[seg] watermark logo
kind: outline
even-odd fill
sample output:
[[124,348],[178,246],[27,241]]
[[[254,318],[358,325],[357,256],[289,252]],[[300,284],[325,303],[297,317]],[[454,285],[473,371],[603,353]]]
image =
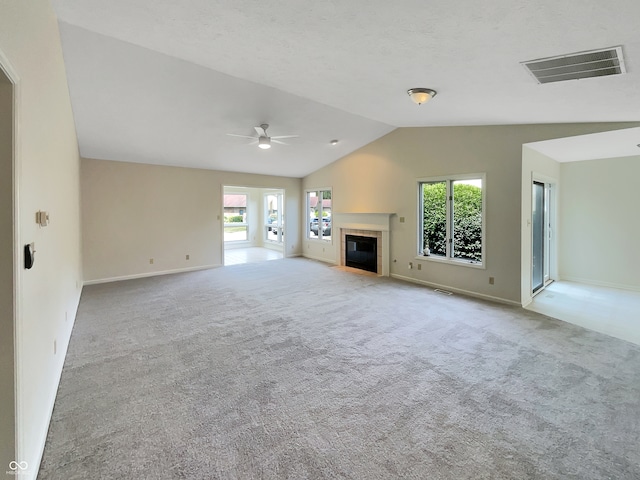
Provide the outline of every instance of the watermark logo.
[[10,470],[5,473],[8,475],[19,475],[25,473],[28,468],[28,463],[25,461],[18,462],[14,460],[14,461],[9,462],[9,466],[8,464]]

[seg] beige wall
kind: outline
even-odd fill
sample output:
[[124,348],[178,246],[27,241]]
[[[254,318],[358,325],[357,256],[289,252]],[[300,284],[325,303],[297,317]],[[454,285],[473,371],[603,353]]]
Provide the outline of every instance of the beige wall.
[[[333,188],[333,213],[350,212],[395,212],[391,220],[391,275],[415,281],[444,286],[452,289],[520,304],[521,300],[522,145],[529,142],[623,128],[637,124],[560,124],[544,125],[407,128],[398,129],[303,179],[303,189],[329,186]],[[486,220],[485,270],[422,260],[422,270],[406,268],[410,261],[416,263],[417,243],[417,178],[464,173],[486,173]],[[303,255],[337,263],[337,248],[328,248],[321,242],[304,238]],[[495,285],[489,285],[489,277],[495,277]],[[405,223],[399,223],[399,216],[405,217]]]
[[[26,2],[3,2],[0,18],[0,51],[19,79],[17,84],[19,125],[17,149],[18,191],[18,250],[25,243],[36,242],[36,263],[32,270],[18,269],[17,288],[18,292],[16,333],[17,373],[17,401],[18,461],[26,461],[30,467],[21,478],[35,478],[45,439],[66,350],[81,291],[81,272],[79,210],[79,155],[56,18],[47,0],[34,0]],[[38,209],[50,212],[51,224],[41,229],[35,224],[35,213]],[[2,431],[4,439],[14,433]],[[0,468],[0,474],[6,470],[4,463]],[[54,355],[54,340],[58,346]]]
[[[263,188],[281,188],[285,190],[288,232],[285,245],[286,256],[300,254],[300,179],[183,168],[82,159],[82,217],[84,276],[85,282],[95,282],[222,265],[223,244],[222,239],[223,185]],[[150,258],[155,259],[153,264],[148,263]],[[191,260],[184,259],[188,253]]]
[[0,351],[0,416],[0,476],[10,461],[14,460],[15,454],[15,440],[14,369],[13,286],[13,203],[12,195],[13,179],[12,159],[13,103],[12,86],[0,68],[0,286]]
[[562,220],[560,226],[560,278],[569,280],[640,291],[640,253],[637,246],[640,240],[639,202],[640,156],[567,163],[561,164],[562,186],[560,196],[560,214]]

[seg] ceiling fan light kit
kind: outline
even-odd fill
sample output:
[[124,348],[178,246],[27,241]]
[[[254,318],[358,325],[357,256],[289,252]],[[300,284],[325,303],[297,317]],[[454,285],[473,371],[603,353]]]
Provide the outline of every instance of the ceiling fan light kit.
[[262,149],[267,149],[271,148],[270,138],[268,137],[261,136],[258,140],[258,147]]
[[275,136],[271,137],[267,134],[268,124],[264,123],[259,126],[255,127],[254,128],[258,136],[253,136],[233,134],[228,133],[227,135],[237,137],[246,138],[254,140],[254,141],[250,143],[252,145],[257,143],[258,147],[265,150],[271,148],[273,142],[274,143],[285,145],[289,145],[288,144],[279,140],[285,138],[297,138],[299,135],[293,135]]
[[427,88],[412,88],[407,91],[408,94],[414,102],[419,105],[428,101],[438,93],[435,90]]

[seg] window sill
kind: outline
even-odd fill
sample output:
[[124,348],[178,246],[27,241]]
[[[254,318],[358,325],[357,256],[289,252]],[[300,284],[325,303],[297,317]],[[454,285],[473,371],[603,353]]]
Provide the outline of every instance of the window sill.
[[421,255],[417,255],[414,260],[418,260],[432,262],[448,264],[452,265],[472,268],[479,269],[486,269],[485,263],[479,263],[466,260],[456,259],[432,255],[428,256]]
[[332,238],[330,239],[321,238],[313,237],[307,237],[307,240],[313,242],[320,242],[332,244]]

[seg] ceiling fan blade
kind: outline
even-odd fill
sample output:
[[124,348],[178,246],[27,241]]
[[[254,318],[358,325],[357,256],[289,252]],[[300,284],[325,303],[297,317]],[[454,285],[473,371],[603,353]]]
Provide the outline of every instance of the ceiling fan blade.
[[261,126],[254,127],[255,131],[257,132],[258,136],[265,137],[267,137],[266,129]]
[[275,137],[271,137],[271,142],[274,143],[284,145],[290,145],[290,144],[283,142],[279,140],[275,139]]
[[230,136],[244,138],[254,139],[257,137],[252,136],[242,135],[227,133],[228,136]]
[[300,136],[298,135],[287,135],[283,136],[276,136],[270,137],[273,139],[293,138],[297,138]]

